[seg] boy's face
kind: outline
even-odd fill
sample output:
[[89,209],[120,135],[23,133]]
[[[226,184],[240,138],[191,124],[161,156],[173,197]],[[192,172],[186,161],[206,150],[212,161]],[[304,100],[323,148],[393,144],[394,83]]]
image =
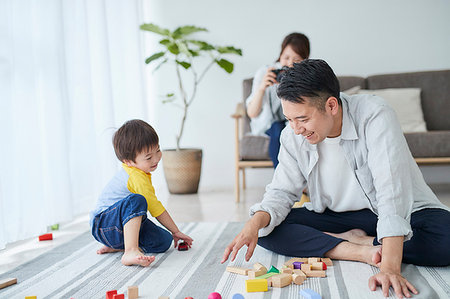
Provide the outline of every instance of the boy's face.
[[302,104],[298,103],[294,103],[284,100],[281,101],[283,112],[291,127],[296,135],[303,135],[310,144],[317,144],[324,140],[327,137],[336,137],[340,135],[342,122],[340,117],[338,103],[336,98],[330,96],[325,105],[325,111],[321,111],[313,105],[309,104],[310,99],[306,97],[307,102]]
[[137,168],[147,173],[149,173],[157,169],[158,164],[161,159],[162,155],[159,145],[156,145],[137,154],[135,161],[125,160],[124,163],[129,166]]

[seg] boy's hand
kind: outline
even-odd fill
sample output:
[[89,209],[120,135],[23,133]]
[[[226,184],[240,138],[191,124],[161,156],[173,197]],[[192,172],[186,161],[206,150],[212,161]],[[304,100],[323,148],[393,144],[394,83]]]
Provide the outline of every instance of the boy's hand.
[[178,241],[181,240],[185,242],[188,246],[190,248],[191,248],[193,240],[193,239],[188,236],[184,234],[180,231],[177,232],[172,234],[174,241],[174,246],[176,249],[178,245]]

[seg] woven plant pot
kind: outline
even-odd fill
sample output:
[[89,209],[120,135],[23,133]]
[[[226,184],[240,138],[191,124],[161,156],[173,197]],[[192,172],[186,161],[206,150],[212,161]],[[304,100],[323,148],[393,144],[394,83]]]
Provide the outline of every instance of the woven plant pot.
[[163,156],[162,154],[164,174],[170,194],[188,194],[197,193],[200,179],[202,159],[202,149],[184,149],[178,150],[172,149],[170,150],[163,150]]

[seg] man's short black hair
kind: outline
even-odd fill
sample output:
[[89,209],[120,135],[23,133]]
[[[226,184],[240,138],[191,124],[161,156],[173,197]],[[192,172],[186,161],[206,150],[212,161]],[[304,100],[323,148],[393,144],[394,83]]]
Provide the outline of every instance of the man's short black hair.
[[307,100],[303,98],[306,97],[311,98],[310,104],[318,108],[319,110],[324,111],[326,102],[329,97],[334,97],[338,99],[339,105],[343,105],[339,97],[340,90],[339,81],[331,68],[324,60],[316,59],[306,59],[299,63],[295,63],[292,67],[287,69],[282,78],[277,90],[278,97],[282,99],[290,102],[303,104]]

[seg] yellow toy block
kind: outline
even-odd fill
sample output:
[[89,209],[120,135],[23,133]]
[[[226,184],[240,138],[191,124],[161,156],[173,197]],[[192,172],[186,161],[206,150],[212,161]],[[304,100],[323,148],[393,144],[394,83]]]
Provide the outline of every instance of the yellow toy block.
[[268,283],[266,279],[251,279],[245,281],[246,291],[247,292],[263,292],[268,291]]

